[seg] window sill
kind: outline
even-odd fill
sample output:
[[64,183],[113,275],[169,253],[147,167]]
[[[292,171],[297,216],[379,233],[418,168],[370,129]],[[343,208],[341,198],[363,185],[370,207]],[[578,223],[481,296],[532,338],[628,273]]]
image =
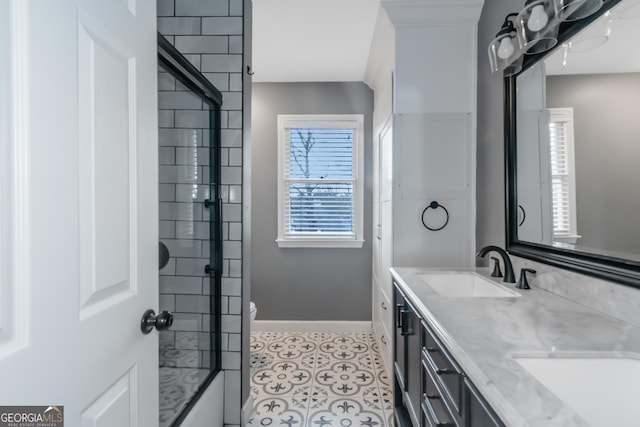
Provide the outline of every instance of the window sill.
[[328,239],[276,239],[276,242],[279,248],[360,248],[363,246],[364,240],[350,240]]
[[554,235],[553,237],[554,241],[561,242],[559,243],[571,244],[575,245],[576,244],[578,239],[582,237],[581,235],[568,234],[564,234],[562,235]]

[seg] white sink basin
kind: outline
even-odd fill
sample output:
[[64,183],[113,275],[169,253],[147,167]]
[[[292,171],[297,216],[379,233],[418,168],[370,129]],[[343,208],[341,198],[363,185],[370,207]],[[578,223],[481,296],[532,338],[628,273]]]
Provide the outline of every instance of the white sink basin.
[[640,406],[637,401],[640,391],[640,359],[617,357],[524,357],[513,356],[515,360],[550,391],[593,427],[630,426],[640,425]]
[[518,293],[495,283],[474,272],[439,272],[437,273],[430,273],[418,274],[418,276],[428,284],[434,291],[443,296],[448,297],[458,297],[462,298],[469,297],[520,297]]

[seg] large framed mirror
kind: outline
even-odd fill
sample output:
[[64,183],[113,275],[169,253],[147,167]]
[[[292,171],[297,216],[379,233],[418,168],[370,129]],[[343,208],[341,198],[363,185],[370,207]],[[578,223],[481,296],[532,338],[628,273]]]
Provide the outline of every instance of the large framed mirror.
[[640,42],[640,0],[608,0],[599,12],[580,22],[561,24],[557,47],[547,53],[525,57],[522,70],[516,75],[505,78],[506,215],[507,249],[511,254],[640,288]]

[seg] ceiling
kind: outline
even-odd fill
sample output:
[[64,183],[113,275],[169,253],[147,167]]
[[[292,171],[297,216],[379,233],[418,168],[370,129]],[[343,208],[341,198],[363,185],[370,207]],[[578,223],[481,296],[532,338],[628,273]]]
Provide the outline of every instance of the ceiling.
[[[363,81],[366,68],[380,0],[253,0],[253,56],[251,65],[254,82]],[[548,74],[581,74],[640,71],[640,45],[637,41],[640,24],[640,0],[623,0],[612,12],[610,16],[602,17],[582,32],[571,42],[557,48],[545,61]],[[597,44],[603,40],[607,40],[603,45],[584,52],[578,52],[579,48]]]
[[253,56],[251,65],[254,82],[302,82],[335,81],[363,81],[380,0],[253,0]]

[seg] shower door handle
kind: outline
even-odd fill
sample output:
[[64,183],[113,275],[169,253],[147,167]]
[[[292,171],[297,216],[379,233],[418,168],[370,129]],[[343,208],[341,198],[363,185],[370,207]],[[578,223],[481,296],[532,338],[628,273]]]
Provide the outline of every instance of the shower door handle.
[[154,310],[150,309],[145,311],[142,317],[141,322],[141,330],[143,334],[149,334],[154,327],[159,331],[165,330],[172,326],[174,317],[172,313],[167,311],[162,311],[156,316]]
[[[223,198],[219,198],[216,200],[208,199],[204,200],[204,207],[208,209],[215,208],[215,212],[217,216],[216,220],[217,224],[216,239],[221,240],[223,233],[223,225],[222,221],[223,215]],[[221,246],[218,249],[214,251],[212,249],[213,265],[209,265],[205,266],[205,273],[210,274],[216,272],[222,274],[223,268],[223,263],[221,251]]]

